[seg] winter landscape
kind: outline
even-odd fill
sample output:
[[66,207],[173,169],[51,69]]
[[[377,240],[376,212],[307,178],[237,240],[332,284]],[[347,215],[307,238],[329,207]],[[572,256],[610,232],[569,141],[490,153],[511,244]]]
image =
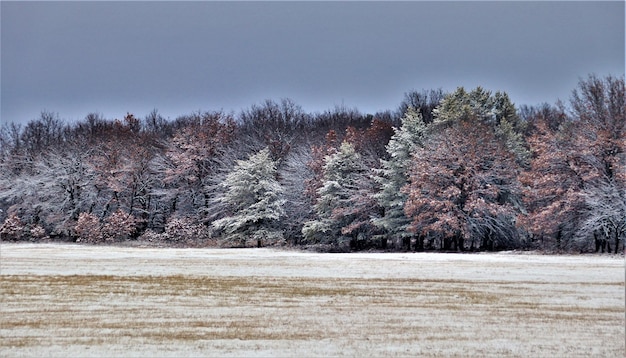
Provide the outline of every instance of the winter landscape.
[[613,255],[556,256],[514,252],[479,254],[409,253],[380,253],[324,254],[271,249],[187,249],[87,246],[55,244],[4,244],[0,245],[0,355],[6,357],[31,356],[67,357],[138,356],[217,356],[221,357],[365,356],[623,357],[625,352],[624,258]]
[[107,2],[38,2],[0,1],[2,72],[0,108],[0,357],[196,357],[420,356],[557,357],[625,357],[626,148],[625,5],[624,1],[509,1]]
[[128,113],[123,120],[108,120],[92,113],[79,123],[67,124],[47,112],[24,127],[15,124],[0,126],[0,240],[81,242],[94,244],[142,241],[160,242],[166,246],[200,246],[241,247],[282,246],[313,247],[321,251],[393,250],[444,251],[544,250],[550,252],[622,252],[626,235],[626,116],[624,77],[590,75],[574,88],[568,108],[561,104],[516,108],[506,92],[458,87],[452,94],[437,90],[407,93],[398,111],[370,115],[343,108],[316,114],[305,113],[293,100],[271,101],[242,111],[237,117],[221,112],[200,112],[168,121],[155,112],[142,119]]

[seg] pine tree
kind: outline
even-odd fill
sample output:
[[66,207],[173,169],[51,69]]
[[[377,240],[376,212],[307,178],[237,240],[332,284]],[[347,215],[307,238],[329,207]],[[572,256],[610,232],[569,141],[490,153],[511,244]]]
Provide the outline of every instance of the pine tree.
[[283,234],[278,225],[278,220],[285,215],[283,207],[285,201],[282,197],[283,191],[276,177],[277,173],[276,163],[271,159],[269,150],[265,148],[245,161],[238,161],[236,166],[221,185],[226,191],[217,199],[230,209],[231,215],[213,222],[213,227],[221,232],[224,244],[239,246],[246,246],[250,241],[258,246],[265,244],[278,244],[284,241]]
[[455,92],[445,96],[441,103],[434,111],[435,119],[434,123],[440,125],[449,125],[458,121],[468,119],[480,122],[492,127],[497,137],[516,158],[517,162],[525,165],[531,156],[525,144],[522,134],[525,130],[525,122],[520,119],[514,106],[507,93],[498,91],[494,94],[480,86],[469,92],[460,86]]
[[358,194],[360,190],[366,187],[367,177],[367,168],[361,163],[361,158],[351,143],[344,141],[337,152],[326,157],[324,167],[323,185],[318,189],[318,199],[315,205],[317,219],[306,222],[302,231],[306,241],[312,243],[332,244],[342,246],[349,242],[352,246],[363,246],[356,243],[366,239],[364,232],[368,230],[364,228],[369,222],[369,218],[365,219],[364,196]]
[[375,195],[379,205],[383,208],[383,215],[373,220],[375,225],[385,230],[392,239],[401,239],[405,245],[412,235],[407,229],[411,220],[404,214],[404,206],[408,195],[400,190],[408,183],[408,175],[412,154],[416,148],[421,146],[426,127],[421,115],[415,108],[409,107],[401,120],[401,128],[394,128],[395,133],[390,140],[387,146],[387,151],[390,156],[390,160],[381,160],[382,167],[376,179],[380,186],[380,192]]

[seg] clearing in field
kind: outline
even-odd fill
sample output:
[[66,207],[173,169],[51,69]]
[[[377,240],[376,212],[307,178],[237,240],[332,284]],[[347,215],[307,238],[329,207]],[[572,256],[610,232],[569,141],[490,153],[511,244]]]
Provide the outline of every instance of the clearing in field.
[[0,356],[247,356],[420,356],[623,357],[625,352],[624,257],[590,255],[580,256],[555,256],[507,253],[487,254],[387,253],[325,254],[265,249],[167,249],[38,244],[4,244],[0,245]]

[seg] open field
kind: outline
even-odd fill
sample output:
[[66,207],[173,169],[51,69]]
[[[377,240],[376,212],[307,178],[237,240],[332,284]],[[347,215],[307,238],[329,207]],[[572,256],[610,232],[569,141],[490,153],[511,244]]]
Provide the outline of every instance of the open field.
[[509,253],[491,254],[382,253],[323,254],[265,249],[169,249],[37,244],[0,244],[0,357],[29,356],[331,356],[414,356],[625,357],[625,315],[624,258],[615,256],[551,256]]

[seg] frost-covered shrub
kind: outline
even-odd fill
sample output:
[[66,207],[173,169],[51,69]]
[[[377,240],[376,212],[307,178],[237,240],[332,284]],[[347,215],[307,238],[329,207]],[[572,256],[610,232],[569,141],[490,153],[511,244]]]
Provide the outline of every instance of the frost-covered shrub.
[[30,235],[32,239],[39,240],[44,239],[48,239],[48,237],[46,234],[46,230],[40,225],[34,225],[30,230]]
[[165,233],[158,233],[150,229],[148,229],[141,235],[140,235],[138,239],[142,241],[156,242],[163,241],[167,239],[167,237]]
[[170,241],[178,241],[183,239],[192,235],[191,223],[190,220],[183,218],[173,218],[168,221],[165,227],[165,237]]
[[207,227],[190,218],[181,217],[177,217],[169,220],[165,226],[165,232],[159,233],[150,229],[146,230],[142,235],[138,237],[138,240],[156,243],[166,243],[190,245],[195,245],[199,244],[204,245],[211,244],[206,240],[210,239],[210,233]]
[[23,239],[24,235],[25,227],[24,225],[16,214],[12,214],[6,218],[4,222],[0,228],[0,239],[5,240],[19,240]]
[[174,242],[205,239],[209,237],[208,229],[203,225],[189,218],[171,218],[165,226],[165,235],[168,240]]
[[96,215],[89,213],[81,213],[76,224],[74,228],[75,233],[78,237],[77,242],[86,241],[84,242],[94,243],[102,241],[101,229],[100,221]]
[[132,215],[127,213],[120,209],[115,212],[106,218],[104,225],[102,227],[102,235],[105,241],[127,240],[127,239],[136,232],[137,224],[136,218]]

